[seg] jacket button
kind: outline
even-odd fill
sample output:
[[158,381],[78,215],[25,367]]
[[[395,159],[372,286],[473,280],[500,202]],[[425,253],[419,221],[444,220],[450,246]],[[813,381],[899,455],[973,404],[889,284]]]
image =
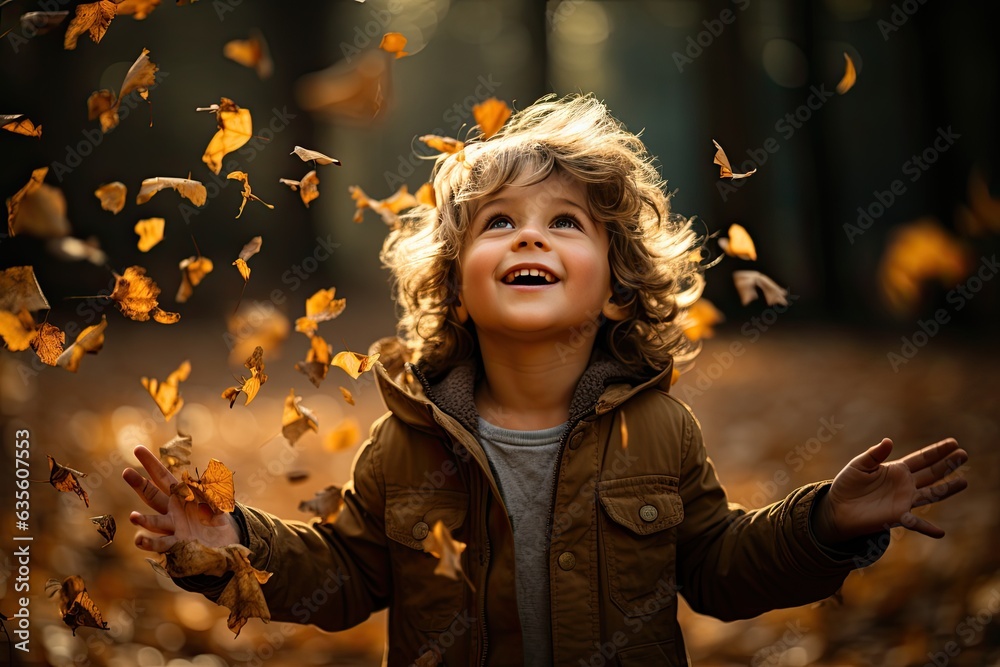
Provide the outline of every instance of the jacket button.
[[429,528],[427,522],[421,521],[413,525],[412,531],[412,535],[414,539],[421,541],[426,538],[429,532]]
[[567,551],[561,554],[558,559],[558,563],[561,569],[566,570],[571,570],[575,567],[576,561],[575,557],[572,553]]
[[652,505],[647,504],[641,507],[639,511],[640,516],[643,521],[648,522],[653,522],[658,517],[658,512],[656,508]]
[[571,437],[569,441],[569,445],[570,449],[574,450],[578,448],[581,444],[585,436],[583,431],[579,431]]

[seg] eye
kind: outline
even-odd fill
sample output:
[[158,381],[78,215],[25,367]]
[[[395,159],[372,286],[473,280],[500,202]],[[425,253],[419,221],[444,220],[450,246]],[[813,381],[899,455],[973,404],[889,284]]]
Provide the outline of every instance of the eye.
[[513,223],[509,217],[506,214],[498,213],[490,216],[484,225],[485,230],[504,228],[506,226],[513,228]]
[[568,214],[558,216],[551,225],[556,228],[564,229],[581,228],[579,221],[575,216]]

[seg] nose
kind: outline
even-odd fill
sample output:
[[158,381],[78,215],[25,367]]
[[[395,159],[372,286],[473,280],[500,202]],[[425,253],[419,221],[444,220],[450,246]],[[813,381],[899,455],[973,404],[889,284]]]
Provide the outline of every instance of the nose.
[[543,234],[534,225],[526,225],[519,230],[513,241],[511,249],[515,251],[532,248],[536,248],[545,251],[550,249],[548,242]]

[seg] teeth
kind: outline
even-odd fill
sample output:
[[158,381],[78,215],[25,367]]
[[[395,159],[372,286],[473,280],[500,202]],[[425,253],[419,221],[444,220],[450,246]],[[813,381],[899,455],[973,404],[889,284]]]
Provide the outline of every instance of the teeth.
[[543,270],[532,268],[530,269],[521,269],[515,270],[506,275],[503,280],[506,283],[510,283],[520,276],[527,276],[542,277],[549,283],[554,283],[558,280],[553,275]]

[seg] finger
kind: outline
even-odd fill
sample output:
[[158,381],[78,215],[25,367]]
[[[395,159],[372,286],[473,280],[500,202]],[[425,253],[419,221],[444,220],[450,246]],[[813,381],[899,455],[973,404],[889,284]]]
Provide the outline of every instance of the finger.
[[136,534],[134,541],[135,545],[141,549],[158,553],[163,553],[169,550],[178,540],[175,536],[171,535],[165,536],[152,533],[143,529],[139,529]]
[[879,467],[888,457],[892,449],[892,441],[888,438],[883,438],[879,443],[871,447],[861,454],[852,459],[849,466],[868,473],[875,472]]
[[902,458],[901,461],[905,463],[912,472],[916,472],[934,464],[943,459],[958,449],[958,444],[956,440],[952,438],[948,438],[923,448]]
[[916,507],[941,501],[967,488],[967,480],[963,478],[957,478],[940,484],[922,489],[915,494],[915,499],[912,507]]
[[909,530],[923,534],[936,539],[940,539],[946,533],[940,528],[926,520],[916,516],[909,512],[905,512],[901,518],[901,525]]
[[913,473],[913,480],[917,488],[922,488],[934,483],[946,477],[968,461],[968,454],[963,448],[950,452],[944,459]]
[[134,449],[134,454],[149,474],[151,479],[161,491],[169,495],[170,487],[178,482],[177,478],[168,470],[150,450],[145,447],[140,445]]
[[166,535],[170,535],[174,534],[174,523],[171,517],[168,515],[155,514],[151,515],[145,515],[138,512],[132,512],[129,517],[131,523],[146,529],[151,532]]
[[144,477],[138,472],[132,468],[128,468],[122,473],[123,478],[133,489],[148,506],[161,514],[165,514],[167,511],[169,499],[168,495],[159,490],[152,482]]

